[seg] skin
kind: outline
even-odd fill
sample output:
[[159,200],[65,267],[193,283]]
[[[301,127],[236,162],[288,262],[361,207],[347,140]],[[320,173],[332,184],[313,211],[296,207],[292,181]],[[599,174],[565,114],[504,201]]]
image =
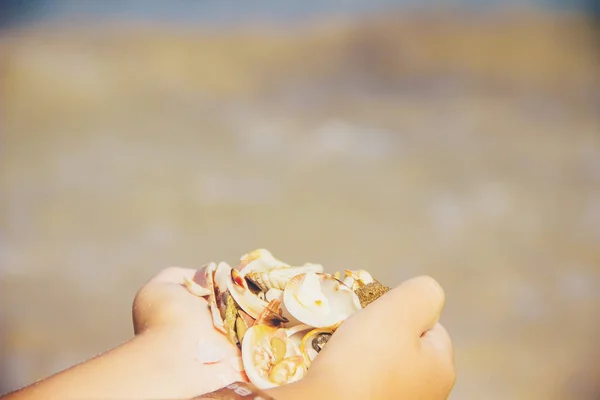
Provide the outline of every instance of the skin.
[[[278,388],[272,392],[276,398],[280,389],[282,399],[302,399],[311,398],[311,392],[320,394],[316,398],[329,399],[414,399],[440,400],[448,397],[456,379],[451,339],[445,329],[438,323],[446,296],[438,283],[430,277],[418,277],[403,283],[349,318],[336,332],[312,364],[305,378],[297,383]],[[376,332],[376,340],[368,340]]]
[[[82,399],[189,399],[200,394],[214,391],[230,383],[248,379],[235,366],[240,364],[240,351],[213,327],[206,301],[189,293],[182,285],[185,277],[192,278],[196,270],[173,267],[165,269],[147,283],[136,295],[133,306],[134,337],[114,349],[22,389],[2,396],[0,400]],[[455,381],[452,347],[448,334],[438,322],[444,303],[444,294],[438,283],[428,277],[420,277],[405,282],[347,320],[337,331],[301,381],[264,392],[279,400],[322,399],[446,399]],[[372,336],[373,326],[382,327],[377,341],[368,341],[368,347],[363,346],[364,338]],[[211,364],[202,363],[214,356],[216,352],[223,361]],[[199,352],[199,340],[204,344]]]

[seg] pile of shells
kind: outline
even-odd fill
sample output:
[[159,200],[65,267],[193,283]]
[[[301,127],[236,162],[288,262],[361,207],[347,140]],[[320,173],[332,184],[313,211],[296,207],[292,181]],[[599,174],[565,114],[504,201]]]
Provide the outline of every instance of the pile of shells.
[[322,265],[308,263],[302,266],[292,266],[276,259],[268,250],[258,249],[242,256],[239,266],[234,269],[224,262],[208,264],[197,271],[193,280],[186,281],[185,285],[190,292],[207,299],[214,327],[228,337],[230,341],[241,349],[243,368],[250,382],[260,389],[267,389],[287,384],[302,379],[311,364],[343,321],[355,312],[366,306],[389,290],[364,270],[345,270],[344,277],[338,272],[332,275],[325,273]]

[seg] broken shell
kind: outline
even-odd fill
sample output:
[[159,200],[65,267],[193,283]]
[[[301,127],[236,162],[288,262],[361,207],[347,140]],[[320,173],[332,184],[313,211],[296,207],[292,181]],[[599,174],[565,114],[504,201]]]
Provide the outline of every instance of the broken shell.
[[298,320],[288,311],[286,307],[283,303],[283,290],[275,289],[270,289],[265,296],[268,301],[273,301],[271,300],[277,299],[281,302],[281,306],[282,310],[281,315],[288,321],[284,324],[286,328],[290,328],[301,324],[303,323]]
[[265,299],[270,302],[271,301],[274,299],[281,299],[282,293],[283,295],[283,290],[272,288],[267,291],[265,295]]
[[302,356],[292,356],[282,360],[273,366],[268,376],[270,381],[280,386],[285,384],[289,384],[302,378],[306,371],[303,362],[304,361]]
[[226,303],[228,295],[228,283],[231,279],[231,272],[232,268],[226,263],[222,262],[218,264],[218,265],[214,274],[214,287],[216,304],[219,311],[222,319],[226,318],[225,317],[227,304]]
[[278,299],[273,299],[265,308],[263,312],[258,316],[255,322],[256,325],[265,325],[275,327],[279,327],[289,321],[281,315],[281,301]]
[[373,278],[367,271],[363,270],[358,270],[354,271],[350,270],[345,270],[346,277],[343,281],[344,284],[349,287],[354,291],[359,288],[367,284],[374,282]]
[[241,276],[237,270],[231,269],[230,274],[230,278],[227,282],[227,289],[238,305],[241,308],[253,318],[257,318],[264,310],[268,303],[261,299],[256,295],[250,291],[245,280]]
[[247,313],[240,309],[238,309],[238,314],[243,320],[245,324],[248,328],[252,326],[255,322],[255,319],[248,315]]
[[378,282],[374,282],[366,285],[356,290],[355,292],[358,297],[363,308],[377,299],[392,289]]
[[242,359],[245,371],[250,381],[258,388],[262,390],[271,388],[296,381],[302,378],[306,372],[306,368],[303,357],[294,351],[288,352],[288,343],[285,343],[286,353],[279,362],[275,361],[280,357],[281,348],[275,350],[273,344],[280,346],[277,342],[272,340],[277,334],[277,340],[285,340],[286,336],[277,333],[282,330],[264,325],[255,325],[246,332],[242,346]]
[[236,345],[238,344],[238,338],[236,330],[236,326],[237,316],[238,315],[237,310],[236,304],[232,296],[227,296],[227,303],[226,316],[224,324],[225,329],[228,337],[231,342]]
[[332,335],[332,333],[330,333],[322,332],[313,339],[311,343],[313,348],[317,353],[321,351]]
[[330,327],[339,324],[346,319],[353,313],[361,309],[360,301],[356,294],[349,288],[329,274],[319,274],[310,272],[295,277],[289,282],[283,294],[284,304],[288,312],[300,322],[318,328]]
[[313,328],[307,325],[301,324],[295,326],[291,328],[286,328],[280,329],[276,332],[275,336],[283,338],[287,345],[286,356],[297,355],[302,355],[302,352],[300,351],[300,347],[302,340],[306,333],[312,330]]
[[248,327],[245,322],[241,317],[237,317],[236,322],[235,320],[235,325],[237,337],[239,343],[242,343],[243,338],[248,328]]
[[242,256],[238,268],[238,269],[243,277],[248,273],[253,272],[261,272],[268,271],[274,268],[278,268],[283,267],[287,268],[291,267],[290,265],[281,261],[276,259],[267,249],[257,249]]
[[226,333],[224,326],[223,316],[222,316],[217,303],[216,292],[217,288],[216,287],[214,278],[217,266],[213,261],[198,270],[191,281],[186,280],[185,284],[187,289],[194,294],[202,297],[206,296],[201,294],[205,292],[200,292],[198,288],[199,288],[208,292],[207,297],[208,296],[207,300],[211,314],[214,327],[222,333]]
[[[185,279],[184,286],[193,294],[207,299],[215,328],[225,334],[232,343],[240,347],[242,356],[237,358],[242,365],[234,368],[258,388],[266,389],[290,383],[303,378],[307,370],[336,330],[352,313],[361,309],[390,289],[382,285],[365,270],[343,270],[332,275],[324,273],[321,265],[308,263],[302,266],[292,266],[277,259],[266,249],[257,249],[241,257],[240,263],[235,270],[226,263],[210,263],[198,270],[192,279]],[[204,362],[217,363],[223,355],[206,351]]]
[[249,280],[257,286],[261,290],[265,292],[273,288],[281,290],[285,289],[288,282],[294,277],[301,274],[309,272],[322,273],[323,271],[323,266],[318,264],[307,264],[300,267],[282,267],[274,268],[270,270],[261,272],[253,271],[246,274],[245,278]]
[[285,356],[287,351],[287,347],[286,342],[279,337],[275,336],[273,336],[270,341],[274,358],[274,363],[279,363]]
[[[335,329],[314,329],[307,333],[302,339],[301,343],[299,347],[302,354],[308,368],[314,359],[319,351],[312,348],[314,340],[322,334],[327,334],[332,335]],[[306,345],[310,342],[311,348]]]
[[194,281],[186,277],[184,279],[184,284],[187,289],[193,294],[199,297],[204,297],[209,296],[212,292],[212,290],[203,287]]

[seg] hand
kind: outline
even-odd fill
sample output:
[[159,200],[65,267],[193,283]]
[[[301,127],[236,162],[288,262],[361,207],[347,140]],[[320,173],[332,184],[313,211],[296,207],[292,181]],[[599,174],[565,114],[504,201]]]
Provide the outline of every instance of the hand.
[[298,382],[268,391],[277,399],[291,399],[314,398],[331,400],[361,399],[426,399],[435,400],[447,398],[455,382],[455,374],[452,345],[447,332],[438,322],[445,300],[444,293],[439,284],[429,277],[418,277],[404,283],[353,315],[342,324],[310,367],[305,378]]
[[133,321],[135,335],[143,335],[158,331],[167,340],[179,344],[172,346],[173,351],[181,353],[182,363],[187,363],[196,358],[196,365],[204,362],[221,361],[202,365],[202,376],[198,376],[195,388],[198,394],[212,391],[236,381],[248,381],[246,375],[241,372],[241,352],[225,336],[214,328],[206,300],[190,293],[183,285],[185,278],[192,279],[197,270],[171,267],[160,272],[138,291],[133,304]]
[[[194,277],[195,270],[179,268],[168,268],[150,280],[136,295],[133,306],[133,316],[135,336],[123,344],[84,362],[2,397],[3,400],[35,400],[58,399],[75,400],[126,399],[189,399],[200,394],[216,390],[233,382],[247,379],[240,371],[241,367],[240,353],[237,347],[229,343],[228,339],[214,328],[205,300],[193,295],[183,286],[184,279]],[[221,359],[219,363],[208,364],[203,361]]]

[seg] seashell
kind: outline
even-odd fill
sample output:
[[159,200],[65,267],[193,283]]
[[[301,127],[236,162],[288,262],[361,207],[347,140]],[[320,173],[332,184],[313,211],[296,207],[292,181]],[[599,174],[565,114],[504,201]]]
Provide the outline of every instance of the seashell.
[[212,291],[211,289],[205,288],[194,281],[186,277],[185,279],[184,277],[184,286],[193,294],[199,297],[205,297],[210,295]]
[[230,277],[227,281],[227,290],[234,299],[238,306],[253,318],[257,318],[264,310],[268,304],[268,303],[260,298],[249,290],[247,283],[236,269],[230,269]]
[[258,287],[261,291],[266,292],[273,288],[281,290],[285,289],[288,282],[294,277],[301,274],[309,272],[322,273],[324,269],[322,265],[316,264],[305,264],[304,266],[298,267],[280,267],[271,269],[267,271],[253,271],[246,274],[245,278],[249,280]]
[[238,309],[238,315],[244,320],[245,324],[247,327],[251,327],[255,322],[255,319],[242,310],[240,309]]
[[242,310],[238,309],[237,311],[238,315],[236,322],[236,328],[237,338],[240,344],[241,343],[246,332],[249,328],[255,324],[255,320]]
[[303,363],[304,361],[303,356],[291,356],[283,359],[273,366],[268,376],[269,380],[279,386],[286,384],[288,384],[301,379],[307,371]]
[[281,305],[281,301],[278,299],[273,299],[265,308],[263,312],[258,316],[255,322],[256,325],[265,325],[275,327],[280,327],[289,320],[282,316]]
[[242,256],[237,269],[239,270],[241,275],[244,276],[251,272],[263,272],[268,271],[274,268],[280,268],[282,267],[287,268],[291,267],[290,265],[281,261],[276,259],[267,249],[257,249]]
[[235,322],[235,329],[237,337],[238,342],[241,343],[246,332],[248,328],[245,321],[240,317],[238,316]]
[[270,343],[272,350],[274,359],[274,363],[279,363],[285,356],[287,352],[287,344],[285,340],[277,336],[273,336],[270,341]]
[[[222,333],[226,333],[226,329],[224,327],[224,322],[218,307],[215,294],[216,287],[214,281],[214,277],[217,266],[213,261],[198,270],[191,281],[186,280],[185,285],[190,292],[201,297],[208,296],[207,300],[213,321],[213,326]],[[208,294],[202,294],[206,292]]]
[[361,309],[359,298],[352,290],[328,274],[310,272],[292,278],[284,290],[283,297],[285,308],[294,318],[303,323],[318,328],[322,328],[336,326],[345,320],[353,313]]
[[270,302],[271,300],[275,299],[279,299],[281,300],[283,294],[283,290],[272,288],[267,291],[265,295],[265,299]]
[[[307,369],[304,363],[304,357],[299,353],[299,349],[294,345],[290,346],[291,342],[284,329],[279,329],[264,325],[255,325],[246,332],[242,345],[242,360],[245,371],[250,381],[258,388],[262,390],[272,388],[293,382],[303,378]],[[285,346],[285,353],[282,357],[283,349],[283,342]]]
[[[299,266],[292,266],[277,259],[266,249],[257,249],[241,257],[239,266],[234,269],[226,263],[210,263],[196,271],[193,279],[186,280],[184,284],[189,292],[207,299],[212,315],[213,325],[242,350],[238,368],[249,381],[262,390],[291,383],[303,378],[307,370],[341,324],[356,311],[360,310],[390,289],[382,285],[365,270],[345,270],[343,282],[339,271],[332,275],[324,273],[323,265],[309,263]],[[205,363],[221,362],[222,354],[206,352]]]
[[231,274],[232,268],[226,263],[222,262],[218,264],[218,265],[216,270],[214,274],[214,287],[216,303],[218,309],[223,320],[225,317],[227,304],[226,304],[228,293],[228,283],[231,279]]
[[[305,363],[308,367],[316,357],[320,350],[314,349],[314,341],[323,335],[327,335],[331,336],[335,329],[314,329],[307,333],[302,339],[301,343],[299,347],[300,351],[304,357]],[[311,347],[308,347],[309,343]]]
[[232,343],[236,345],[239,343],[238,339],[236,326],[236,322],[238,315],[238,310],[235,302],[233,296],[227,296],[226,317],[225,316],[224,327],[227,335],[229,339]]
[[265,296],[268,301],[272,301],[274,299],[278,299],[281,304],[282,309],[281,315],[288,321],[283,325],[288,328],[303,324],[295,318],[293,316],[287,309],[283,303],[283,290],[275,289],[273,288],[268,291]]
[[372,282],[356,290],[357,295],[363,308],[377,299],[392,289],[377,282]]
[[312,347],[317,353],[321,351],[332,335],[332,333],[329,333],[323,332],[319,334],[318,333],[317,337],[312,340]]
[[346,275],[343,283],[354,291],[361,287],[362,287],[370,283],[374,282],[373,278],[367,271],[363,270],[358,270],[354,271],[350,270],[345,270]]

